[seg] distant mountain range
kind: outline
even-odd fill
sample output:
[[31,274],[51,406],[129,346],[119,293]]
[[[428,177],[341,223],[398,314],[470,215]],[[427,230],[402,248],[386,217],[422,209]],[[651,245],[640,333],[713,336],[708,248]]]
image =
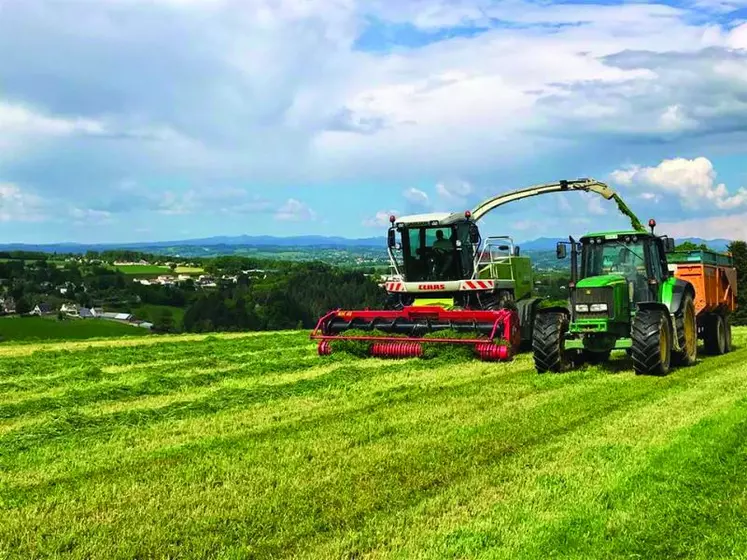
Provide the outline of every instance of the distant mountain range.
[[[386,237],[350,238],[314,235],[286,237],[240,235],[242,236],[220,236],[196,239],[155,242],[92,244],[67,243],[49,244],[26,244],[20,243],[0,244],[0,250],[7,251],[17,250],[55,253],[84,253],[89,250],[98,251],[117,249],[129,249],[147,252],[156,252],[160,249],[183,247],[209,247],[213,249],[221,247],[233,248],[242,246],[286,248],[298,247],[309,248],[384,248],[386,244]],[[519,243],[523,252],[553,251],[558,241],[568,239],[540,237],[534,240]],[[704,243],[715,250],[725,251],[730,241],[726,239],[714,239],[688,238],[676,238],[678,244],[686,241],[690,241],[697,244]]]

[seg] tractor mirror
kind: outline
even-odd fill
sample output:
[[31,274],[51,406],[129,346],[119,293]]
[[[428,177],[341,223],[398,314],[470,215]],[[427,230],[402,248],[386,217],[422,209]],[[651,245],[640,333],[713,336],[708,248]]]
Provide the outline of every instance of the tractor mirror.
[[388,245],[390,248],[394,248],[396,244],[395,231],[392,227],[388,231]]
[[666,253],[670,253],[675,251],[675,240],[672,238],[666,238],[665,241],[665,251]]
[[557,259],[565,259],[567,255],[567,250],[565,244],[561,242],[559,242],[556,247],[556,255]]
[[514,256],[519,256],[520,254],[520,247],[518,246],[517,245],[514,249]]

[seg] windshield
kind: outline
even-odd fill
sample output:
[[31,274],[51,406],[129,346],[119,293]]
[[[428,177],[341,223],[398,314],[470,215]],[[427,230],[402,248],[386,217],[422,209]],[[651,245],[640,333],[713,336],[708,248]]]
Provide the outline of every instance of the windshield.
[[617,240],[609,240],[602,243],[585,242],[583,250],[581,273],[581,278],[612,274],[619,274],[624,276],[629,280],[633,281],[639,276],[646,278],[645,246],[643,241],[629,242],[625,243]]
[[469,238],[469,226],[464,223],[452,226],[440,227],[418,227],[405,229],[402,236],[405,274],[407,281],[424,281],[457,280],[471,277],[473,253]]

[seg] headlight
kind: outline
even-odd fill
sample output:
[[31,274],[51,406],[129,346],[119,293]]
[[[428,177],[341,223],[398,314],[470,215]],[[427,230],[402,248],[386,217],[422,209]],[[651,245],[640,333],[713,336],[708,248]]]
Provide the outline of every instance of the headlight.
[[581,312],[579,313],[588,312],[590,307],[586,304],[576,304],[575,307],[576,312]]
[[608,305],[605,303],[596,303],[598,304],[594,304],[590,305],[590,311],[593,312],[606,312],[608,309]]

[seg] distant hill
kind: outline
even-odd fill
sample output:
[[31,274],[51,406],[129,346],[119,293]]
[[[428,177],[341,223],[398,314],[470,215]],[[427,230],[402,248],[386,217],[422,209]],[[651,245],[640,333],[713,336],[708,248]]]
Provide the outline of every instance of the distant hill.
[[[314,235],[286,237],[240,235],[242,236],[218,236],[205,238],[181,240],[128,243],[89,244],[69,243],[45,244],[26,244],[22,243],[0,244],[0,250],[7,251],[17,250],[53,253],[84,253],[89,250],[100,251],[111,249],[130,249],[158,253],[165,249],[178,247],[209,248],[215,253],[221,253],[221,247],[228,253],[238,247],[289,248],[373,248],[384,249],[386,245],[386,237],[349,238],[333,236]],[[553,251],[558,241],[568,239],[541,237],[519,244],[523,252]],[[677,238],[677,244],[688,241],[698,244],[703,243],[718,251],[724,251],[730,241],[725,239]]]

